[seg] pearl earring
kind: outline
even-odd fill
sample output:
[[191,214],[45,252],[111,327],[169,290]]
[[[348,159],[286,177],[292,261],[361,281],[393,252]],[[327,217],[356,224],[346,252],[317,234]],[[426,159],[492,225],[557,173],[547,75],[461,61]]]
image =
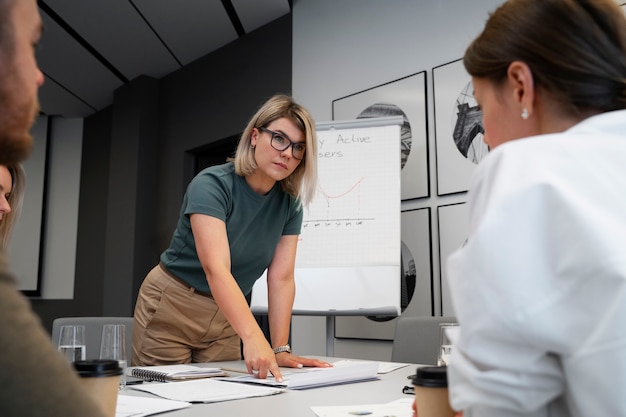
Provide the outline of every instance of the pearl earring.
[[521,115],[522,119],[527,120],[529,117],[529,113],[527,109],[523,107]]

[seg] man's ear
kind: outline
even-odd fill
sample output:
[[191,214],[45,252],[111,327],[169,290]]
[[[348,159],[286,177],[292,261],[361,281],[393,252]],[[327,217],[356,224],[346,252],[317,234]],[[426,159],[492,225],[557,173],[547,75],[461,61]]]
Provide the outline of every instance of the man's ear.
[[513,61],[509,66],[507,72],[507,80],[510,84],[512,88],[514,101],[519,104],[520,110],[526,109],[529,115],[533,113],[534,98],[535,94],[533,74],[529,66],[525,63],[521,61]]

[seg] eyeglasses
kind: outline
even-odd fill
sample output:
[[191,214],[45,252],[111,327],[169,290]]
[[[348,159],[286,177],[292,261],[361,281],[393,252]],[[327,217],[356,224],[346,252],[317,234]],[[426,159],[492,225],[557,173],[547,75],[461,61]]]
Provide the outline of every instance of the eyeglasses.
[[306,149],[306,144],[298,142],[293,142],[283,134],[279,132],[273,131],[264,127],[260,127],[259,130],[266,132],[271,134],[271,139],[270,143],[273,148],[281,152],[287,150],[290,146],[292,149],[292,154],[295,159],[302,160],[304,156]]

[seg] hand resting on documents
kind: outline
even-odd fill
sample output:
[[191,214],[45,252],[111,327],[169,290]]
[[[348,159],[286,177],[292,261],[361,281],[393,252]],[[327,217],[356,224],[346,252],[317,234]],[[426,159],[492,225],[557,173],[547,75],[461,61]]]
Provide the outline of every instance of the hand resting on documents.
[[332,367],[333,365],[327,362],[317,359],[297,356],[290,353],[284,352],[283,353],[277,354],[276,357],[279,367],[299,368],[308,367],[321,367],[323,368]]
[[284,371],[284,379],[279,380],[269,375],[265,378],[259,378],[254,375],[245,375],[221,378],[216,378],[224,381],[257,384],[293,389],[301,389],[356,382],[377,379],[377,375],[379,366],[378,362],[360,361],[339,361],[334,364],[334,367],[322,368],[295,369],[292,371]]
[[[255,378],[262,379],[272,376],[278,382],[283,382],[283,377],[281,371],[278,367],[295,368],[311,367],[326,368],[333,367],[330,363],[318,359],[303,357],[295,355],[290,352],[282,352],[275,354],[270,349],[271,355],[261,355],[256,352],[254,343],[248,343],[246,346],[244,343],[244,355],[247,372]],[[257,347],[262,350],[263,345]],[[266,341],[264,345],[269,347]]]

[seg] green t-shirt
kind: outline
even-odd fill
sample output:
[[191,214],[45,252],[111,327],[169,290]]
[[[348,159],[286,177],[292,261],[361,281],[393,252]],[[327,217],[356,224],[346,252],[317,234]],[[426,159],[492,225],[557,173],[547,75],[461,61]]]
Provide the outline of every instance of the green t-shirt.
[[199,291],[211,293],[198,257],[190,223],[190,215],[195,213],[208,215],[223,220],[225,224],[230,248],[231,272],[243,293],[247,295],[251,290],[254,283],[269,265],[272,259],[278,242],[282,235],[300,235],[303,214],[301,207],[296,199],[283,191],[278,182],[267,195],[259,195],[250,188],[243,177],[236,175],[233,162],[204,169],[191,182],[184,197],[177,226],[169,247],[161,256],[161,261],[169,271]]

